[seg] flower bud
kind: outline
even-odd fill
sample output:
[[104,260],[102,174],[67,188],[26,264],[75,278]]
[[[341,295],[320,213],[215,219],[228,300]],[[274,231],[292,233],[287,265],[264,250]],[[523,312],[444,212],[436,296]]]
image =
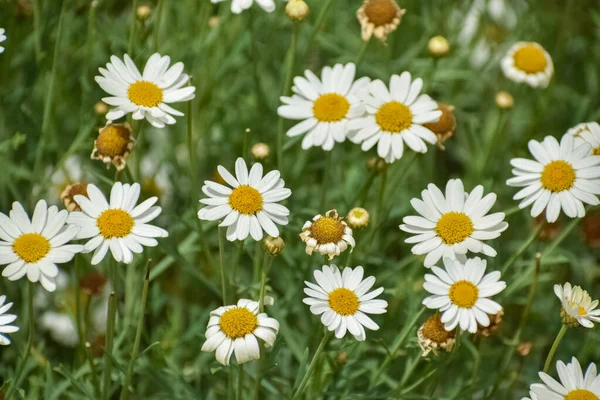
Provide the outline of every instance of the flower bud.
[[137,18],[141,21],[143,21],[147,20],[150,16],[152,12],[152,10],[149,6],[145,5],[142,5],[137,8],[136,13]]
[[106,103],[99,101],[101,102],[97,102],[94,106],[94,110],[96,114],[101,115],[105,115],[108,111],[108,107]]
[[262,160],[268,157],[270,152],[270,149],[268,145],[264,143],[257,143],[251,147],[251,152],[253,156],[256,160]]
[[351,209],[346,218],[346,221],[349,227],[353,229],[361,229],[367,227],[369,223],[369,214],[366,209],[359,207]]
[[428,45],[429,52],[433,55],[438,57],[446,55],[450,49],[449,44],[446,38],[442,36],[435,36],[429,40]]
[[287,15],[292,21],[299,22],[303,21],[310,13],[310,10],[307,4],[304,0],[290,0],[286,6],[285,10]]
[[272,256],[278,255],[283,249],[285,245],[283,239],[280,237],[276,237],[268,236],[263,239],[262,244],[263,250],[268,254]]
[[505,91],[501,91],[497,93],[495,98],[496,104],[499,108],[503,109],[507,109],[511,108],[514,104],[514,100],[513,96],[509,93]]

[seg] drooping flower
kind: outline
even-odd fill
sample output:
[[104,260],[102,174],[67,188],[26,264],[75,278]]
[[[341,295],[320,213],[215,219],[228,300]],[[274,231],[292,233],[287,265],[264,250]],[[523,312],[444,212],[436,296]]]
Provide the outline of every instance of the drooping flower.
[[554,291],[556,295],[560,300],[562,305],[561,316],[564,323],[570,326],[582,326],[586,328],[594,328],[593,322],[600,322],[600,309],[597,309],[600,300],[593,300],[587,291],[583,290],[580,286],[572,286],[568,282],[563,285],[555,284]]

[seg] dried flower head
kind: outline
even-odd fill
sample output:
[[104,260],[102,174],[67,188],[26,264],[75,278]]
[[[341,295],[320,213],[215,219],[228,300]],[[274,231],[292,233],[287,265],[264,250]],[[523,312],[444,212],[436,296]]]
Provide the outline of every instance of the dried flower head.
[[335,256],[346,250],[349,246],[354,247],[355,243],[351,229],[343,219],[339,217],[338,212],[334,209],[325,213],[325,216],[320,215],[316,215],[312,221],[307,221],[304,225],[300,237],[306,244],[306,252],[309,256],[315,251],[328,256],[330,260]]
[[367,210],[363,208],[359,207],[354,207],[356,208],[351,209],[348,214],[346,218],[347,223],[350,228],[355,229],[361,229],[367,227],[369,223],[369,214]]
[[261,160],[265,159],[269,156],[270,152],[270,149],[268,145],[264,143],[257,143],[251,148],[251,152],[253,156],[256,160]]
[[98,137],[94,142],[94,148],[90,158],[95,160],[99,160],[106,164],[108,170],[111,163],[120,171],[124,169],[126,165],[126,160],[135,143],[131,127],[128,123],[120,123],[114,124],[109,120],[104,128],[100,128]]
[[499,108],[503,109],[507,109],[512,108],[514,104],[514,100],[513,96],[509,93],[505,91],[498,91],[495,98],[496,104]]
[[496,333],[499,329],[500,325],[502,321],[502,316],[505,314],[503,309],[496,314],[487,314],[490,321],[489,326],[485,327],[479,324],[478,325],[478,329],[477,334],[486,337],[490,336]]
[[442,112],[441,116],[437,122],[432,122],[423,124],[423,126],[435,133],[438,139],[438,146],[443,150],[445,150],[444,142],[450,138],[453,134],[456,128],[456,118],[453,112],[455,108],[453,105],[449,105],[442,103],[437,103],[439,108]]
[[517,350],[518,354],[524,357],[528,355],[529,355],[530,352],[532,348],[532,342],[523,342],[525,343],[521,343],[517,346]]
[[447,332],[444,327],[444,323],[441,322],[441,314],[438,312],[431,316],[419,329],[417,333],[418,339],[418,343],[423,352],[423,357],[427,356],[432,351],[436,356],[440,349],[450,353],[455,343],[456,329]]
[[65,207],[69,212],[76,211],[81,211],[81,209],[77,203],[74,199],[74,196],[78,195],[82,195],[88,198],[87,190],[88,182],[80,182],[78,183],[71,184],[65,187],[60,196],[60,197],[63,202]]
[[389,34],[397,29],[406,10],[400,8],[394,0],[365,0],[363,4],[357,11],[357,18],[361,25],[362,37],[363,41],[368,41],[373,35],[384,43]]
[[438,35],[431,38],[428,43],[428,49],[431,54],[438,57],[446,55],[450,49],[449,44],[446,38],[442,36]]
[[285,11],[288,17],[293,21],[300,22],[307,18],[310,13],[309,7],[304,0],[290,0],[286,6]]
[[285,245],[284,240],[280,237],[266,236],[262,241],[262,246],[264,251],[272,256],[275,256],[281,253]]

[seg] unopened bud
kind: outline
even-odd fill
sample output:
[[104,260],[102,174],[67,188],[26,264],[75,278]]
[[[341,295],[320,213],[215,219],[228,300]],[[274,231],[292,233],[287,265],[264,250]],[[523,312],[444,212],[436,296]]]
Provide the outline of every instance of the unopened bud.
[[350,210],[346,218],[346,221],[349,227],[353,229],[361,229],[367,227],[369,223],[369,213],[365,208],[357,207]]
[[142,5],[137,8],[136,15],[139,20],[143,21],[149,18],[152,12],[152,10],[149,6],[145,5]]
[[509,93],[505,91],[499,91],[496,95],[495,100],[498,107],[503,109],[507,109],[511,108],[514,104],[514,100],[513,96]]
[[263,239],[262,244],[263,249],[266,253],[272,255],[270,256],[275,256],[279,254],[283,249],[285,245],[283,239],[280,237],[276,237],[268,236]]
[[262,160],[268,157],[270,153],[270,149],[268,145],[264,143],[257,143],[251,148],[251,152],[253,156],[256,160]]
[[428,44],[428,48],[430,53],[435,56],[444,56],[449,52],[450,48],[447,39],[442,36],[435,36],[429,40]]
[[310,10],[307,4],[304,0],[290,0],[287,5],[285,9],[287,15],[292,21],[301,22],[310,14]]
[[97,102],[94,106],[94,110],[96,114],[101,115],[105,115],[108,111],[108,105],[103,102]]

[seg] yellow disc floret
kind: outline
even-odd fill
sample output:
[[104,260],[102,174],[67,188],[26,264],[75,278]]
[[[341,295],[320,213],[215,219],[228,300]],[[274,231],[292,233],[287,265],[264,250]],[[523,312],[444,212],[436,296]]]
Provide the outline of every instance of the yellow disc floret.
[[445,244],[456,244],[461,242],[468,238],[474,232],[474,227],[471,218],[465,214],[460,212],[449,212],[442,215],[438,221],[436,226],[435,231]]
[[545,166],[541,176],[541,183],[546,189],[552,192],[559,192],[570,189],[574,184],[576,177],[575,171],[571,164],[562,160],[557,160],[551,162]]
[[154,83],[152,82],[142,80],[134,83],[129,86],[127,94],[129,99],[136,105],[146,107],[156,107],[163,101],[163,90]]
[[258,325],[258,319],[253,313],[246,308],[242,307],[235,307],[222,314],[219,323],[221,329],[226,336],[231,339],[243,338],[245,335],[253,333]]
[[455,282],[450,288],[449,296],[452,303],[461,308],[472,308],[478,300],[479,296],[479,290],[476,285],[469,281],[463,280]]
[[347,114],[350,108],[350,104],[345,97],[336,93],[328,93],[322,95],[313,102],[313,113],[315,118],[320,122],[336,122],[342,120]]
[[409,107],[397,101],[392,101],[382,105],[376,113],[375,118],[377,123],[383,131],[394,133],[399,133],[409,128],[412,124],[413,115]]
[[514,64],[516,68],[528,74],[536,74],[544,71],[547,65],[547,61],[545,56],[545,52],[539,47],[531,44],[527,44],[520,48],[513,54]]
[[257,189],[247,185],[241,185],[236,188],[233,191],[229,196],[229,205],[235,210],[242,214],[253,215],[262,210],[263,202],[263,197]]
[[130,214],[121,209],[109,209],[101,213],[97,220],[97,225],[102,236],[107,239],[116,238],[122,238],[130,234],[134,225],[134,221]]
[[424,323],[422,331],[423,336],[428,339],[436,343],[440,344],[444,343],[448,341],[448,339],[454,338],[456,334],[456,330],[448,331],[445,330],[444,325],[441,321],[441,313],[437,313],[432,316]]
[[95,143],[96,148],[99,156],[104,157],[123,157],[130,149],[130,143],[132,142],[131,133],[127,126],[123,124],[110,124],[100,130],[99,135]]
[[47,255],[51,247],[49,241],[42,235],[38,233],[26,233],[18,237],[13,243],[13,250],[17,256],[28,263],[36,263]]
[[599,400],[599,397],[595,395],[595,394],[588,390],[582,389],[578,389],[571,391],[563,398],[566,400]]
[[332,243],[337,243],[342,240],[344,234],[345,228],[344,224],[339,219],[331,217],[321,217],[313,223],[310,229],[312,237],[317,240],[317,244]]
[[329,305],[336,313],[344,316],[351,315],[355,314],[358,310],[360,304],[359,300],[357,296],[353,291],[346,288],[338,288],[329,293]]

